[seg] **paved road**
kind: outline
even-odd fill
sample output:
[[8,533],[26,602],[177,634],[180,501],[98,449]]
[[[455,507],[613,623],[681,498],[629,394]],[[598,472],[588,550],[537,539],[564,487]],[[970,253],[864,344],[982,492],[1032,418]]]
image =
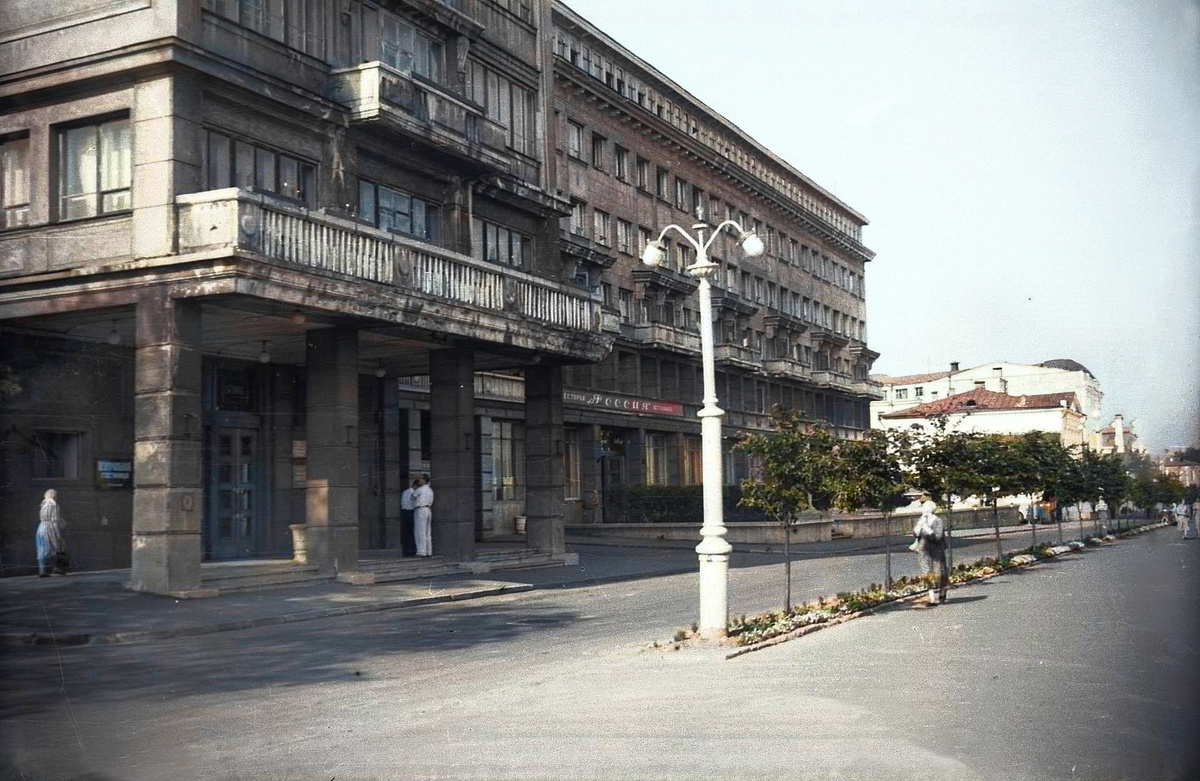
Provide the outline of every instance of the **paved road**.
[[[0,687],[0,770],[12,778],[72,779],[253,778],[289,779],[450,778],[674,778],[1022,779],[1196,778],[1200,655],[1195,626],[1200,547],[1162,531],[953,592],[946,607],[894,610],[730,661],[714,650],[648,651],[644,645],[693,620],[696,580],[693,574],[569,588],[135,646],[5,649]],[[797,565],[798,595],[809,598],[880,579],[882,556],[875,554],[805,560]],[[730,577],[734,613],[778,603],[779,565],[735,567]]]

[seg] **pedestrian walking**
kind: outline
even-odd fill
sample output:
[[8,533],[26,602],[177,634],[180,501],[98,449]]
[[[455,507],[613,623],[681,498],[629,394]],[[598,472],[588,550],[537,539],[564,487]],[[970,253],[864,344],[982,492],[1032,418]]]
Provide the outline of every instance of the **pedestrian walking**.
[[429,474],[423,474],[417,478],[413,497],[414,505],[414,523],[416,554],[419,558],[432,556],[431,521],[431,509],[434,502],[434,493],[429,484]]
[[39,573],[39,577],[48,577],[51,569],[56,573],[66,575],[69,565],[65,534],[65,525],[57,499],[57,492],[53,489],[47,489],[40,507],[39,522],[35,536]]
[[414,556],[417,551],[415,537],[414,514],[415,509],[414,496],[418,483],[414,479],[402,493],[400,499],[401,533],[401,544],[402,556],[407,557]]
[[1181,500],[1176,506],[1174,510],[1177,522],[1180,528],[1183,539],[1195,539],[1197,536],[1197,519],[1189,506]]
[[922,513],[914,529],[922,564],[928,575],[937,577],[936,585],[929,590],[928,599],[931,606],[945,601],[949,584],[949,574],[946,553],[947,542],[944,521],[935,513],[936,505],[932,500],[926,500],[922,506]]

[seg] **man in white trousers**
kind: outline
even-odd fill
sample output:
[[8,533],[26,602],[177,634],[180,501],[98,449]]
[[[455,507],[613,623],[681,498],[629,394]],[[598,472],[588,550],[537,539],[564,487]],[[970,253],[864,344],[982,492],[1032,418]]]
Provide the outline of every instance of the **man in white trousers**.
[[431,517],[431,508],[434,501],[434,493],[429,484],[429,474],[421,474],[416,481],[418,485],[413,493],[414,515],[414,533],[416,545],[416,555],[422,557],[432,557]]

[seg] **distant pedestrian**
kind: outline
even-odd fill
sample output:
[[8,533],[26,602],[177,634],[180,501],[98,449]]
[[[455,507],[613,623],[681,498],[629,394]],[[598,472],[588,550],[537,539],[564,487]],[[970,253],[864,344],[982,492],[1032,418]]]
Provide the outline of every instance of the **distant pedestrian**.
[[401,544],[402,556],[409,557],[416,555],[414,516],[415,507],[414,496],[418,483],[414,480],[402,493],[400,499],[401,531]]
[[1028,500],[1022,499],[1018,506],[1018,510],[1020,525],[1029,522],[1029,516],[1030,504]]
[[922,506],[922,514],[914,529],[922,564],[928,575],[936,577],[936,585],[928,591],[929,604],[935,605],[946,600],[949,583],[949,574],[946,553],[946,533],[943,520],[935,514],[936,504],[931,501],[925,501]]
[[1181,501],[1175,506],[1175,513],[1176,519],[1182,534],[1182,539],[1195,539],[1197,536],[1197,519],[1189,506],[1185,502]]
[[65,534],[65,525],[57,500],[57,493],[53,488],[45,492],[39,513],[39,523],[35,537],[39,572],[39,577],[48,577],[52,568],[55,573],[65,575],[69,565]]
[[432,556],[431,521],[431,509],[434,502],[434,493],[429,484],[429,474],[423,474],[417,478],[413,497],[414,505],[414,524],[416,551],[417,557],[427,557]]

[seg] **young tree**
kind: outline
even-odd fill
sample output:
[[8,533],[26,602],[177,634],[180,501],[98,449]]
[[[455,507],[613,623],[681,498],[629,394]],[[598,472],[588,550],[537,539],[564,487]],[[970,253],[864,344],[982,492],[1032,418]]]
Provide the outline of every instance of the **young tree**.
[[908,480],[902,465],[911,447],[911,435],[908,431],[871,429],[862,440],[847,441],[839,444],[835,490],[835,505],[843,511],[852,513],[864,508],[872,508],[880,511],[885,521],[885,587],[890,588],[892,584],[891,539],[891,517],[894,510],[910,503],[905,494]]
[[932,430],[914,429],[911,434],[913,446],[910,451],[911,477],[914,485],[931,496],[937,503],[945,508],[948,565],[953,566],[953,544],[951,513],[954,495],[964,496],[972,494],[976,478],[970,453],[972,440],[976,435],[947,430],[947,421],[944,417],[934,419]]
[[833,505],[836,493],[835,485],[838,441],[827,426],[809,423],[798,411],[777,409],[774,414],[773,433],[746,435],[737,445],[755,461],[754,475],[741,482],[741,505],[761,510],[777,520],[783,529],[785,564],[785,610],[791,610],[791,573],[790,538],[792,527],[804,510],[828,511]]

